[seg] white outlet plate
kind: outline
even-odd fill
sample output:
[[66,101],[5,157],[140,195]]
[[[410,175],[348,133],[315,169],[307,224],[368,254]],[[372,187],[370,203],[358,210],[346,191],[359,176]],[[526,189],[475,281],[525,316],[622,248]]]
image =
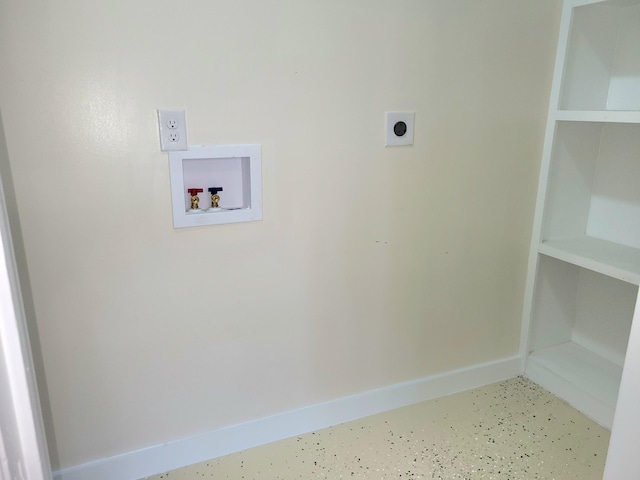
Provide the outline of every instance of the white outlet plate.
[[161,151],[184,151],[188,150],[186,130],[185,110],[163,110],[157,109],[158,117]]
[[[385,117],[385,146],[400,146],[413,145],[414,137],[415,112],[386,112]],[[404,128],[396,128],[396,126],[401,127],[403,122]]]

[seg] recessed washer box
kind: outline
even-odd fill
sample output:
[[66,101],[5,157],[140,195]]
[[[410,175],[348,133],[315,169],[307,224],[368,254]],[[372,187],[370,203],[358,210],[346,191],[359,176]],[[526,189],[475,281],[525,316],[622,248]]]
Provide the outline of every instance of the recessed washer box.
[[[256,144],[248,145],[215,145],[189,146],[189,150],[169,152],[169,157],[173,218],[174,228],[178,228],[244,222],[262,220],[261,146]],[[218,209],[211,210],[212,196],[208,189],[221,187]],[[197,194],[199,201],[197,210],[192,209],[192,199],[189,189],[203,190]]]

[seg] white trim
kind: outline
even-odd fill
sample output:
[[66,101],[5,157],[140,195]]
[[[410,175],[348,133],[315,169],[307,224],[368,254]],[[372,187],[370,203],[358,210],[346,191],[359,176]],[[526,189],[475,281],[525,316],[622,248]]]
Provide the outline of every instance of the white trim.
[[556,130],[555,116],[560,104],[562,85],[564,74],[566,55],[573,15],[572,5],[570,1],[564,1],[558,40],[554,70],[554,75],[551,88],[547,119],[538,184],[538,189],[533,224],[529,254],[522,313],[522,322],[519,351],[521,362],[521,368],[524,372],[529,349],[532,309],[535,292],[537,267],[539,258],[538,249],[542,236],[543,214],[546,201],[547,185],[549,179],[551,158]]
[[[5,187],[11,184],[10,168],[0,168],[4,177],[0,179],[0,299],[0,370],[0,387],[4,390],[0,407],[0,459],[0,477],[5,478],[9,471],[12,478],[24,480],[50,480],[52,476],[45,436],[44,425],[41,412],[25,312],[14,248],[7,204]],[[9,162],[2,118],[0,113],[0,161],[4,164]]]
[[613,426],[603,480],[635,480],[640,478],[640,457],[637,451],[637,435],[640,430],[640,415],[638,415],[638,406],[640,402],[640,385],[637,380],[640,376],[640,301],[637,301],[625,359],[619,394],[613,422]]
[[519,356],[514,356],[445,373],[369,391],[335,400],[216,430],[203,434],[154,446],[55,472],[54,480],[134,480],[164,472],[249,448],[387,411],[508,379],[521,374]]

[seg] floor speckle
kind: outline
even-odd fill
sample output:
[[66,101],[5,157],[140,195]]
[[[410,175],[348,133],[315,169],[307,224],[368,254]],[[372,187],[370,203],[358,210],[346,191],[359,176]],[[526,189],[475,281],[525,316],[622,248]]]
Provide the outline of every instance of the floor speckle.
[[602,478],[609,439],[609,432],[542,388],[526,379],[520,377],[473,390],[403,408],[258,447],[148,478],[148,480],[243,479],[251,480],[300,479],[427,479],[460,480],[490,479],[499,480],[593,480]]

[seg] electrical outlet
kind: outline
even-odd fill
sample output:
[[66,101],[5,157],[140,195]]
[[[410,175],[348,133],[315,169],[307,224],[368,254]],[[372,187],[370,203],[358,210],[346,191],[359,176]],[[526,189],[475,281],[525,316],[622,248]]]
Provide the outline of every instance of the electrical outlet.
[[188,150],[186,131],[185,110],[157,110],[158,117],[161,151],[183,151]]

